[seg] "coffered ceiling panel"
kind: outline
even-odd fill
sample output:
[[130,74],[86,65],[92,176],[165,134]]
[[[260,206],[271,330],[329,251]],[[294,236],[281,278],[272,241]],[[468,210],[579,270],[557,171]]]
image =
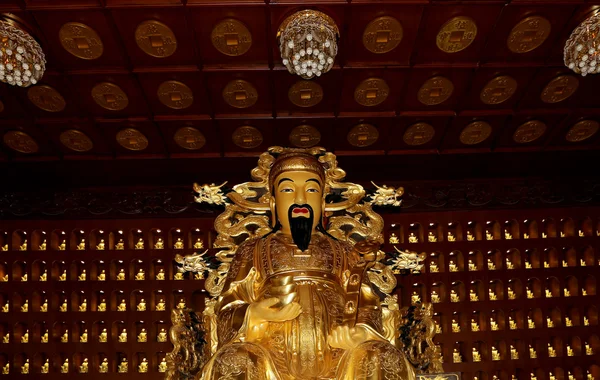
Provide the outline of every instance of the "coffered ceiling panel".
[[217,119],[217,124],[222,137],[223,145],[225,152],[225,156],[233,157],[250,156],[254,156],[266,150],[273,142],[274,119],[255,118],[253,119],[249,118],[247,119]]
[[54,146],[50,144],[45,134],[37,127],[27,122],[23,121],[19,122],[15,121],[2,121],[0,124],[0,133],[3,137],[3,146],[10,149],[12,157],[16,160],[31,160],[40,159],[47,160],[56,159],[57,152]]
[[464,113],[452,119],[443,138],[441,149],[443,153],[458,152],[466,152],[474,150],[481,152],[487,152],[491,151],[493,143],[496,137],[501,131],[509,118],[510,117],[506,115],[488,116],[484,117],[471,115]]
[[284,68],[273,70],[273,81],[277,84],[274,88],[275,94],[275,107],[278,117],[284,117],[294,115],[300,116],[305,115],[317,115],[319,114],[332,116],[337,113],[342,81],[342,70],[334,69],[317,80],[305,80],[295,75],[290,75],[288,71]]
[[65,76],[58,75],[55,73],[46,73],[41,82],[33,86],[15,89],[19,96],[20,100],[34,116],[41,118],[60,117],[83,115],[83,111],[78,106],[77,92],[70,84]]
[[473,69],[451,69],[447,68],[441,69],[431,69],[423,68],[421,69],[413,69],[408,76],[408,83],[404,90],[402,102],[400,107],[400,111],[452,109],[462,98],[464,93],[467,89],[470,80],[473,75]]
[[580,149],[583,147],[592,148],[598,145],[600,141],[600,112],[597,110],[590,110],[585,112],[578,112],[569,116],[563,120],[560,126],[555,129],[555,133],[552,135],[548,144],[550,148],[559,147],[563,149]]
[[440,112],[437,116],[415,115],[406,115],[396,119],[389,138],[390,144],[390,154],[412,154],[419,153],[423,154],[437,152],[437,148],[451,119],[450,115]]
[[575,74],[566,68],[546,68],[539,70],[528,86],[527,90],[518,106],[522,109],[553,108],[569,108],[577,105],[581,92],[579,87],[583,77]]
[[126,157],[139,157],[158,158],[166,156],[165,144],[156,125],[148,120],[136,119],[98,119],[97,126],[102,132],[107,141],[115,152],[117,156]]
[[360,154],[377,154],[383,152],[388,149],[389,140],[388,139],[389,131],[394,122],[394,118],[384,117],[367,117],[363,118],[353,117],[340,117],[336,125],[335,133],[337,137],[334,142],[334,147],[339,154],[357,154],[357,148],[360,148]]
[[139,73],[138,77],[144,91],[145,97],[150,105],[153,113],[156,115],[209,115],[210,111],[210,106],[208,101],[206,88],[202,80],[202,74],[200,71],[188,72],[177,72],[173,71],[168,73]]
[[37,125],[42,130],[55,147],[59,149],[65,157],[82,158],[108,158],[112,157],[112,150],[110,145],[100,131],[87,119],[74,119],[70,120],[48,120]]
[[229,114],[234,115],[253,114],[272,115],[271,82],[270,78],[272,74],[269,70],[257,70],[249,71],[232,70],[228,71],[214,71],[206,72],[207,82],[214,109],[217,115]]
[[460,102],[460,108],[470,110],[493,109],[504,109],[509,110],[513,108],[521,98],[531,79],[536,73],[536,68],[517,68],[513,67],[507,68],[504,67],[500,68],[481,68],[475,71],[469,92]]
[[330,115],[310,118],[278,118],[275,122],[275,137],[276,141],[280,141],[286,145],[300,147],[325,146],[332,146],[336,140],[345,138],[336,134],[336,125],[339,121]]
[[535,150],[543,146],[554,132],[554,129],[566,118],[566,114],[557,111],[550,114],[538,114],[518,115],[513,118],[507,123],[498,137],[497,142],[497,150],[502,151],[506,149],[517,150]]
[[220,137],[217,133],[215,122],[208,118],[199,120],[163,120],[158,122],[159,127],[162,135],[165,140],[167,148],[172,157],[217,157],[221,156],[221,151]]
[[405,82],[406,71],[402,69],[357,69],[351,68],[344,70],[340,109],[340,114],[365,113],[369,112],[380,113],[387,113],[391,116],[394,115]]

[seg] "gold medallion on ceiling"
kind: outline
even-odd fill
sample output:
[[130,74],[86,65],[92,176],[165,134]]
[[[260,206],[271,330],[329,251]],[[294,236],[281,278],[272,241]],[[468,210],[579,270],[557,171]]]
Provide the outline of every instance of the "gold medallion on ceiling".
[[187,126],[178,129],[174,136],[174,141],[181,147],[185,149],[192,150],[197,150],[202,148],[206,144],[206,139],[204,135],[198,129],[191,127]]
[[371,145],[377,141],[379,136],[379,133],[376,127],[370,124],[362,123],[353,127],[349,132],[347,136],[347,140],[352,146],[359,147],[366,147]]
[[441,76],[437,76],[429,79],[422,85],[418,92],[418,99],[422,104],[431,106],[440,104],[447,100],[452,95],[454,88],[453,83],[447,78]]
[[193,101],[193,94],[191,89],[182,82],[172,80],[163,82],[159,87],[157,91],[157,95],[162,104],[170,108],[177,109],[184,109],[192,105]]
[[473,145],[478,144],[484,141],[491,135],[492,128],[488,122],[482,121],[474,121],[466,126],[462,131],[459,138],[462,143],[466,145]]
[[148,55],[159,58],[164,58],[173,54],[177,48],[177,41],[175,36],[171,29],[167,25],[155,20],[148,20],[139,24],[135,32],[135,37],[137,45]]
[[311,107],[316,105],[322,100],[323,96],[323,91],[321,86],[317,83],[313,81],[304,80],[300,80],[293,85],[292,85],[288,92],[288,97],[291,102],[295,105],[301,107]]
[[515,53],[524,53],[532,51],[541,45],[549,35],[551,30],[551,24],[546,18],[539,16],[532,16],[524,19],[514,26],[511,31],[507,40],[507,45],[510,50]]
[[407,145],[416,146],[425,144],[432,140],[435,134],[435,130],[430,124],[422,122],[418,122],[408,127],[403,136],[403,140]]
[[321,136],[320,132],[314,127],[309,125],[300,125],[295,127],[294,127],[290,133],[289,138],[290,143],[296,147],[303,148],[308,148],[312,147],[316,145],[320,142]]
[[127,107],[128,103],[128,97],[118,85],[106,82],[97,84],[92,90],[91,94],[95,102],[100,106],[108,110],[119,111]]
[[437,35],[436,40],[437,47],[442,51],[448,53],[455,53],[466,49],[474,40],[477,34],[477,26],[472,18],[464,16],[459,16],[453,18],[442,25],[440,30]]
[[39,85],[29,88],[27,94],[28,98],[34,105],[43,110],[50,112],[59,112],[63,110],[66,106],[66,102],[59,92],[53,88],[49,86],[45,85]]
[[383,79],[377,78],[370,78],[362,81],[355,89],[354,96],[355,101],[361,105],[366,106],[375,106],[380,104],[386,100],[389,94],[389,87]]
[[574,94],[578,87],[579,83],[578,79],[572,75],[562,75],[553,79],[546,85],[541,94],[541,100],[546,103],[557,103],[562,101],[568,98]]
[[63,25],[59,31],[59,39],[64,49],[71,54],[79,58],[87,60],[93,60],[99,58],[103,52],[103,44],[101,39],[94,29],[84,24],[76,22],[68,22]]
[[503,103],[511,97],[515,93],[517,86],[517,82],[514,78],[505,75],[501,75],[490,80],[481,91],[480,96],[482,103],[489,105],[495,105]]
[[252,35],[246,26],[240,21],[233,19],[225,19],[217,24],[213,29],[211,35],[211,40],[214,47],[223,54],[230,56],[241,56],[249,50],[252,44]]
[[600,126],[598,122],[594,120],[582,120],[577,123],[570,128],[565,137],[567,141],[572,142],[578,142],[586,140],[596,134]]
[[78,152],[87,152],[93,148],[93,143],[91,139],[84,133],[78,130],[72,129],[64,131],[60,134],[60,140],[63,145],[72,150]]
[[363,33],[363,44],[367,50],[371,51],[372,53],[381,54],[389,52],[396,48],[402,39],[403,35],[403,29],[401,23],[393,17],[389,16],[382,16],[371,21],[366,27]]
[[10,148],[18,152],[23,153],[35,153],[39,150],[39,146],[33,138],[26,133],[21,131],[9,131],[4,134],[3,139],[4,143]]
[[148,141],[146,137],[141,132],[136,129],[132,128],[126,128],[119,131],[116,136],[116,139],[119,144],[126,149],[134,151],[140,151],[146,149],[148,145]]
[[232,80],[227,84],[223,90],[222,95],[225,101],[231,106],[237,108],[247,108],[253,106],[256,102],[258,98],[258,94],[257,91],[252,84],[244,80]]
[[518,143],[522,144],[532,142],[539,138],[545,133],[546,127],[545,123],[537,120],[531,120],[520,125],[515,131],[513,135],[513,140]]
[[254,127],[250,126],[240,126],[233,132],[232,136],[232,140],[236,146],[247,149],[251,149],[260,146],[263,141],[263,137],[260,131]]

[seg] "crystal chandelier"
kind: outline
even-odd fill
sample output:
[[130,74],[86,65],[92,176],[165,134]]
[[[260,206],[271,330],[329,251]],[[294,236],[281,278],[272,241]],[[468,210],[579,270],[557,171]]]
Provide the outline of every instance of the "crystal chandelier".
[[594,14],[582,22],[571,34],[564,47],[564,64],[575,72],[583,76],[600,72],[600,41],[600,12]]
[[42,49],[38,43],[32,36],[17,26],[12,21],[0,20],[0,81],[13,85],[25,87],[35,84],[41,79],[44,73],[46,60]]
[[286,18],[280,26],[277,34],[282,61],[291,74],[296,74],[305,79],[321,76],[332,68],[338,48],[339,30],[332,18],[321,12],[313,10],[302,10]]

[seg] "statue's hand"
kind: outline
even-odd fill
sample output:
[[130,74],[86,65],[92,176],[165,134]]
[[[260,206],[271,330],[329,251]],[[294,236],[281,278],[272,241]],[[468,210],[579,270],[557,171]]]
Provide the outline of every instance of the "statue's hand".
[[264,299],[264,300],[252,303],[249,307],[250,318],[251,322],[259,323],[270,322],[282,322],[294,319],[302,312],[301,305],[296,302],[292,302],[280,308],[274,308],[273,306],[277,304],[280,300],[275,297]]
[[362,343],[366,341],[369,335],[365,328],[359,325],[351,328],[347,326],[343,325],[335,328],[331,333],[328,338],[328,342],[331,347],[336,348],[340,348],[345,350],[349,350],[353,349]]

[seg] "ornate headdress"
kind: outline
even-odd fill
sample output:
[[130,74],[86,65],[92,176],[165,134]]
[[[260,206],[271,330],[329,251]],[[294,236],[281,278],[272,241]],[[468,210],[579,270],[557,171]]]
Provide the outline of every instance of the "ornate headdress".
[[315,156],[302,152],[290,152],[279,155],[270,170],[269,177],[269,189],[273,191],[273,181],[282,173],[290,171],[306,171],[317,175],[321,179],[321,183],[325,184],[325,170],[322,164],[320,164]]

